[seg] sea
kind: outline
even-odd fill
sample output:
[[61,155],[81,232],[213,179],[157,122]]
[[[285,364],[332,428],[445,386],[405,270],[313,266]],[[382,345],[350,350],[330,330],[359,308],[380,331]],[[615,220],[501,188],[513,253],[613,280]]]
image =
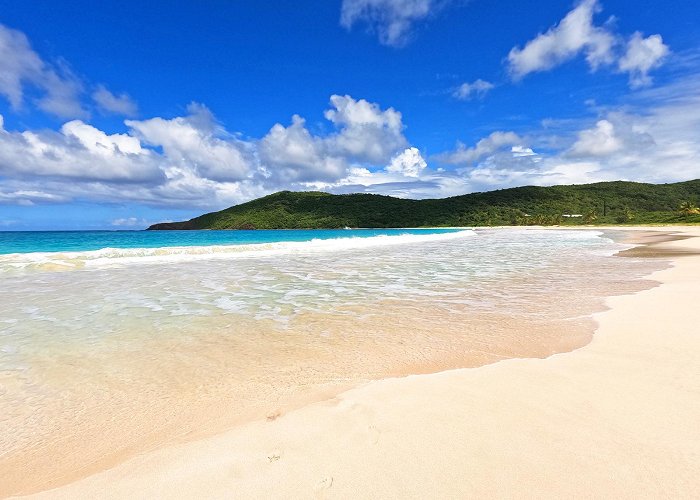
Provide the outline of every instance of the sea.
[[604,309],[606,296],[636,292],[654,285],[644,277],[662,265],[659,261],[615,256],[629,246],[615,230],[512,229],[353,229],[341,230],[0,232],[0,472],[0,497],[50,488],[110,466],[146,450],[202,437],[257,419],[273,419],[304,404],[329,398],[341,391],[375,379],[474,367],[516,357],[546,357],[581,347],[591,340],[595,327],[592,314]]

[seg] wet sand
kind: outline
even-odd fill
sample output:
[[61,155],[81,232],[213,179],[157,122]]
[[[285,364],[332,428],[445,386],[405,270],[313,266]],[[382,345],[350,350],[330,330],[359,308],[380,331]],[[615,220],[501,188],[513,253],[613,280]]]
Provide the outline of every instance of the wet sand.
[[[683,342],[700,343],[699,339],[683,333],[684,317],[666,303],[675,301],[676,288],[700,283],[698,257],[681,257],[673,268],[653,275],[664,284],[659,288],[608,300],[613,309],[599,315],[600,328],[592,343],[574,352],[541,359],[509,360],[483,367],[371,382],[328,400],[288,412],[282,411],[214,436],[145,453],[113,468],[44,494],[48,497],[66,498],[85,497],[244,497],[281,496],[307,498],[314,495],[343,498],[352,496],[377,497],[475,496],[553,496],[595,493],[611,496],[654,496],[662,486],[677,496],[693,483],[686,471],[697,465],[697,447],[675,445],[699,436],[690,425],[690,417],[700,417],[697,359]],[[656,254],[677,257],[677,251],[697,252],[697,240],[681,241],[672,235],[635,234],[635,238],[653,247]],[[668,338],[659,334],[659,320],[676,342],[668,346]],[[689,282],[677,279],[693,269]],[[663,428],[664,420],[676,426],[668,431]],[[660,461],[660,450],[670,455]],[[678,469],[671,478],[669,467]]]
[[680,247],[669,243],[689,239],[694,236],[677,231],[650,231],[644,228],[636,228],[638,229],[629,231],[629,236],[623,241],[632,243],[637,246],[630,249],[619,252],[618,255],[625,257],[632,257],[653,258],[670,259],[680,256],[695,256],[700,255],[700,249],[694,246],[689,248],[685,247]]

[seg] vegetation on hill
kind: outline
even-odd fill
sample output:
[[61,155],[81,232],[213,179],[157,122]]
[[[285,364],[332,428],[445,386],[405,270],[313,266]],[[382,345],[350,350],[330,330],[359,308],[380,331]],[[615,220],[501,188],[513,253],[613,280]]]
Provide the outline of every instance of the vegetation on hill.
[[620,181],[579,185],[542,187],[530,186],[470,194],[442,199],[409,200],[370,194],[333,195],[321,192],[297,192],[283,191],[222,210],[197,217],[184,222],[154,224],[148,229],[289,229],[367,227],[419,227],[513,225],[643,224],[700,223],[700,180],[658,185]]

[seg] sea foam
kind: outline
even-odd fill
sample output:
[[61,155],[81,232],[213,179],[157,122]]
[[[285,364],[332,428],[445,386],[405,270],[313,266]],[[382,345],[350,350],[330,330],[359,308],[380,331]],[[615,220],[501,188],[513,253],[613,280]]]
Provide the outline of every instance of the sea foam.
[[366,237],[348,237],[325,239],[312,239],[308,241],[284,241],[268,243],[192,246],[173,246],[153,248],[105,248],[98,250],[74,252],[47,252],[17,253],[0,255],[0,272],[14,270],[67,271],[86,268],[108,268],[134,264],[175,263],[211,259],[232,259],[259,256],[314,252],[333,252],[396,245],[453,240],[475,235],[473,230],[461,230],[461,231],[420,234],[381,235]]

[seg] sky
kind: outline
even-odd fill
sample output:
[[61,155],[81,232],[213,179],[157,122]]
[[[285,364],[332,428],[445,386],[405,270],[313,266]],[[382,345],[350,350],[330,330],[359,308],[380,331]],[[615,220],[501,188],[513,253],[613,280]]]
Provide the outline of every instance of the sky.
[[187,2],[0,0],[0,230],[141,229],[155,222],[187,219],[281,190],[320,190],[336,193],[365,192],[412,198],[435,198],[523,185],[572,184],[616,180],[662,183],[700,178],[700,11],[694,0],[499,1],[481,0],[312,0],[255,2],[214,0]]

